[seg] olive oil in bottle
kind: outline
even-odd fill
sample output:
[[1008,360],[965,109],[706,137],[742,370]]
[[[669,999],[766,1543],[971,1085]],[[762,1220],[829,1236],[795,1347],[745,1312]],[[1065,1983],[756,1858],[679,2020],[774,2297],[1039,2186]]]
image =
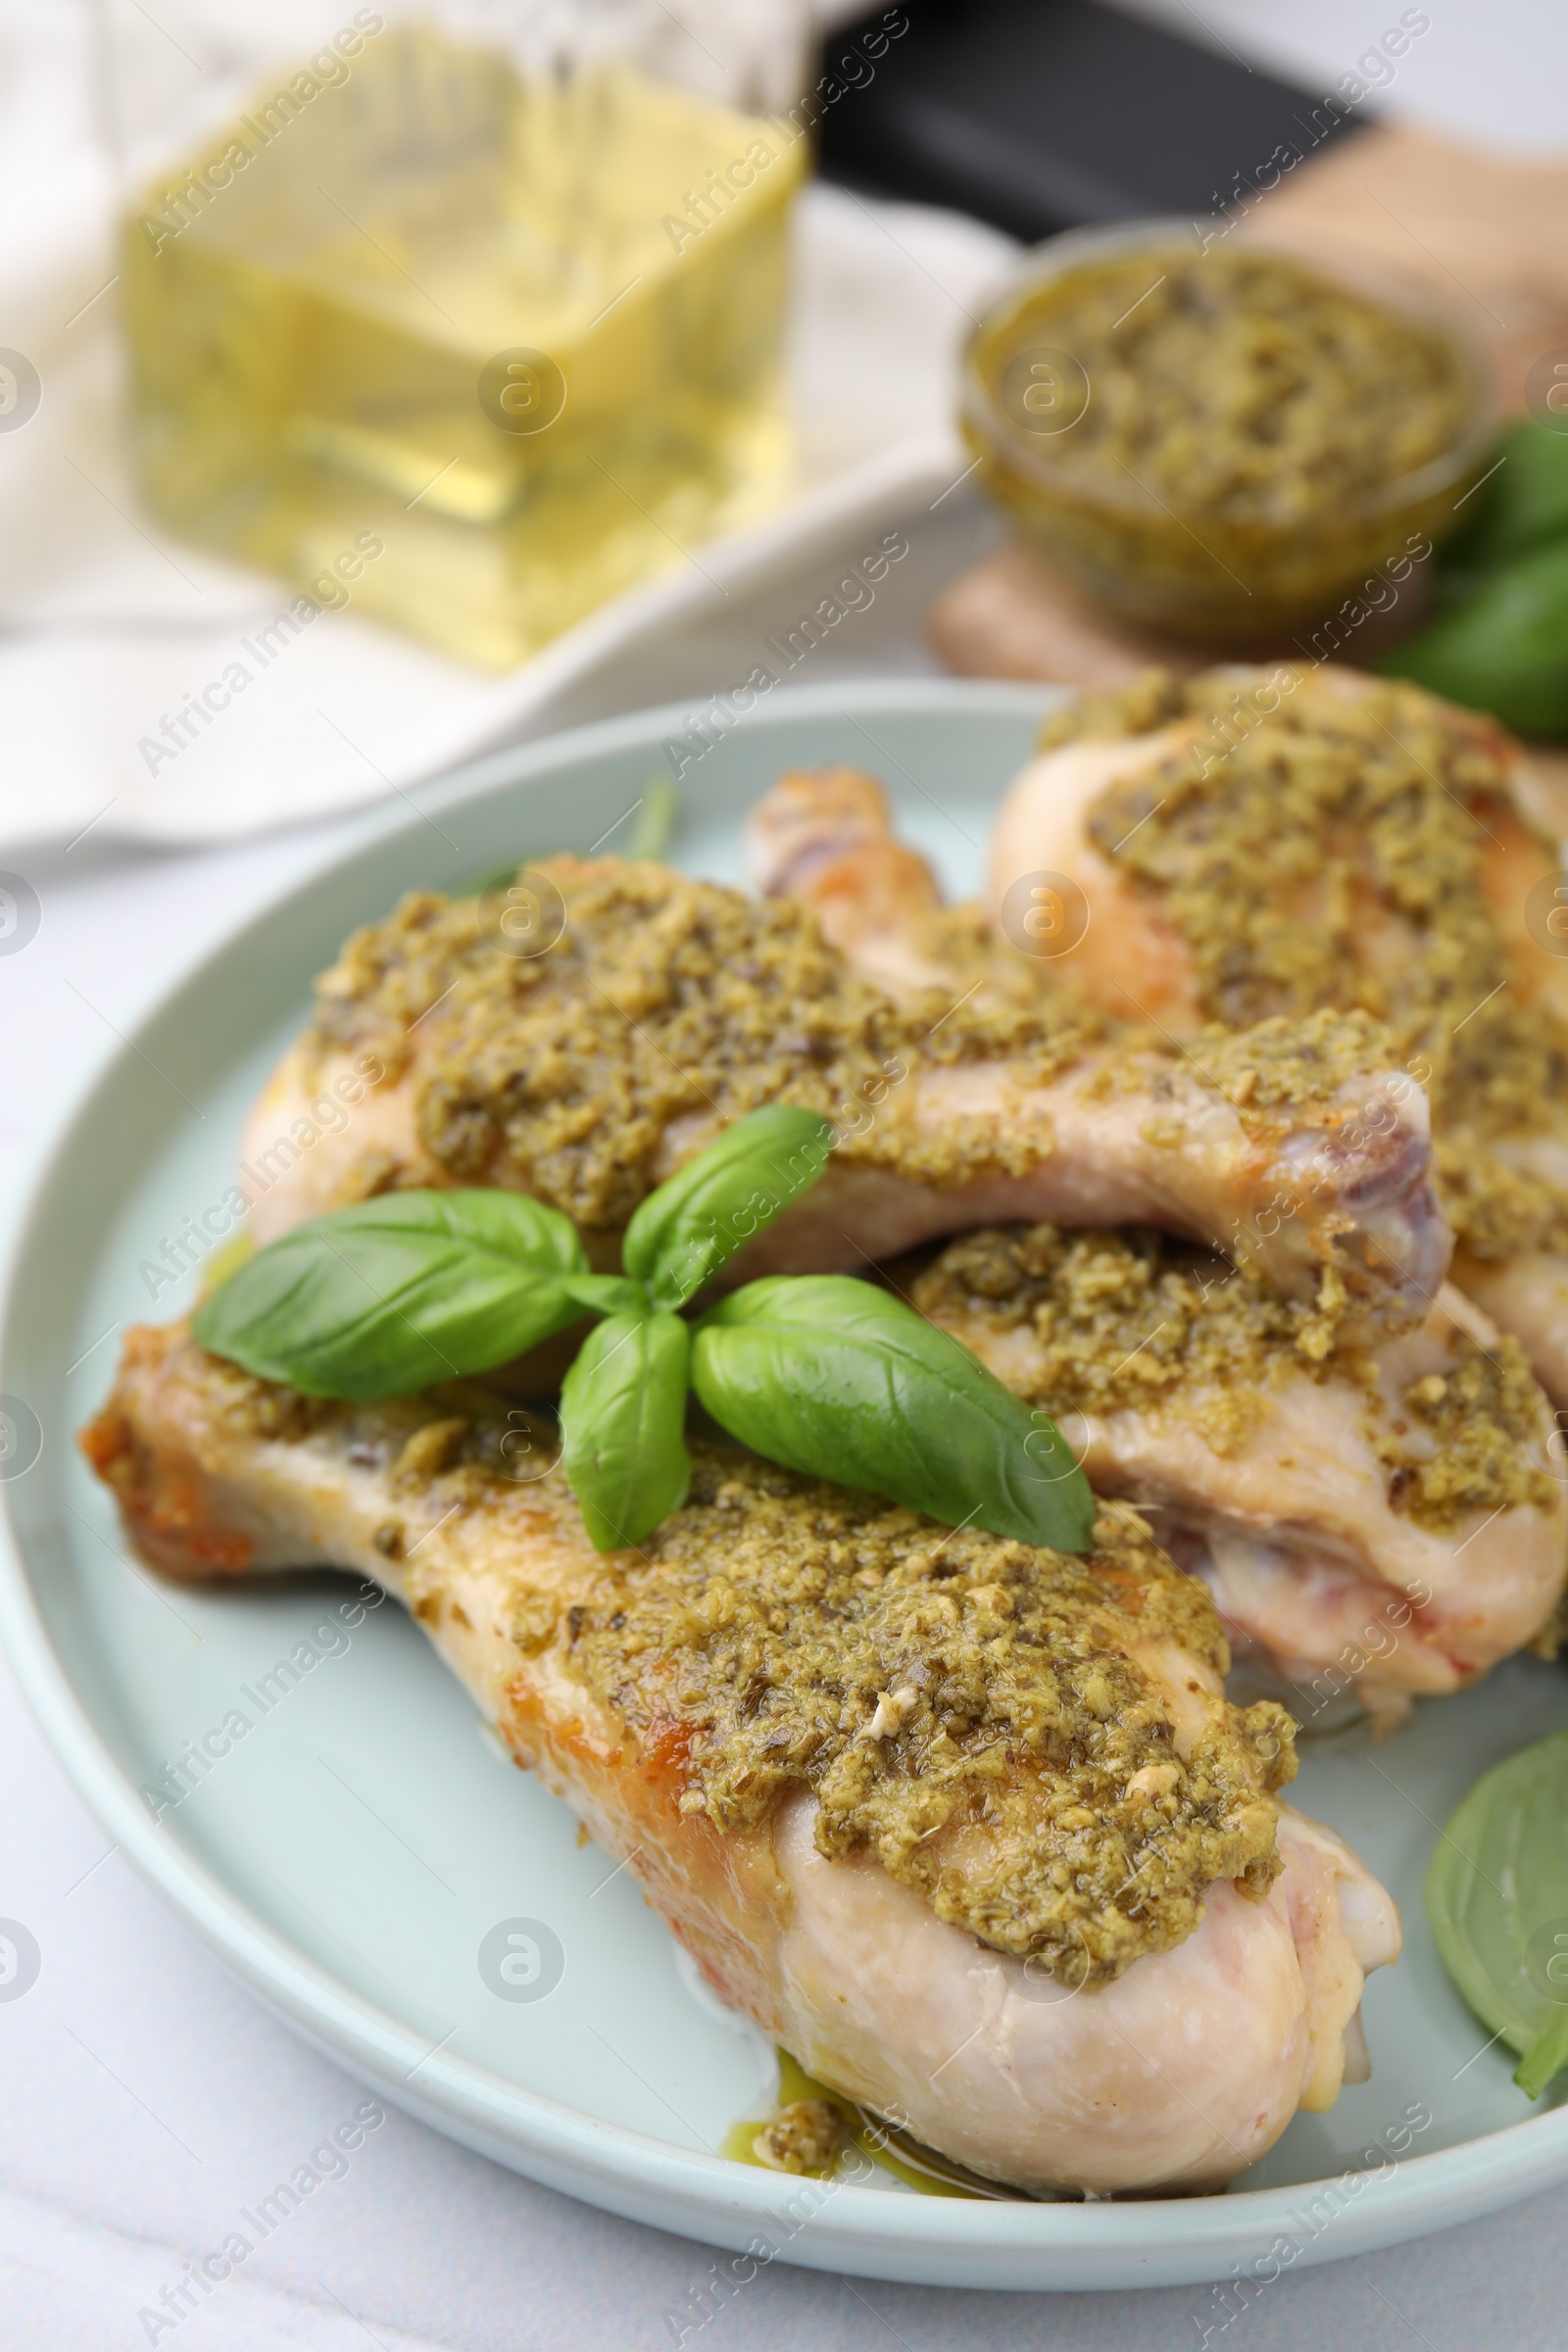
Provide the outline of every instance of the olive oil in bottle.
[[697,542],[765,511],[780,496],[789,457],[781,376],[787,220],[808,148],[794,128],[733,113],[615,62],[531,78],[504,59],[419,28],[381,28],[337,79],[307,71],[262,88],[230,128],[151,187],[125,224],[122,257],[142,480],[154,512],[176,532],[309,585],[372,532],[385,552],[356,574],[355,606],[463,660],[499,669],[518,662],[619,590],[674,564]]

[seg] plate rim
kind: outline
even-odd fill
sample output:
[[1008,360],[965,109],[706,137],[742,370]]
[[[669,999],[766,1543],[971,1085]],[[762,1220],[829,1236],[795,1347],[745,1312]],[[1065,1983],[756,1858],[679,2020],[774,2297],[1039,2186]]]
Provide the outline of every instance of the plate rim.
[[[499,2163],[624,2217],[732,2250],[783,2237],[764,2259],[909,2283],[1067,2289],[1209,2282],[1302,2227],[1298,2212],[1336,2189],[1345,2201],[1287,2267],[1306,2267],[1400,2242],[1482,2215],[1568,2177],[1568,2105],[1396,2164],[1389,2175],[1346,2172],[1289,2187],[1084,2205],[936,2201],[864,2187],[846,2198],[833,2188],[806,2221],[793,2213],[804,2184],[610,2124],[437,2048],[288,1941],[150,1816],[102,1738],[45,1626],[8,1484],[0,1493],[0,1640],[38,1726],[68,1780],[144,1881],[210,1950],[311,2043],[403,2109]],[[414,833],[431,808],[465,806],[582,760],[636,748],[683,731],[686,706],[674,703],[601,720],[482,757],[416,787],[408,807],[367,813],[350,840],[327,846],[214,933],[204,933],[137,1009],[123,1036],[93,1053],[32,1148],[14,1198],[0,1259],[0,1387],[9,1361],[13,1315],[34,1227],[60,1166],[88,1142],[100,1096],[137,1041],[260,925],[379,846]],[[859,710],[1029,713],[1047,709],[1067,690],[1043,685],[941,678],[867,678],[780,686],[731,730],[765,732],[777,718],[815,720]]]

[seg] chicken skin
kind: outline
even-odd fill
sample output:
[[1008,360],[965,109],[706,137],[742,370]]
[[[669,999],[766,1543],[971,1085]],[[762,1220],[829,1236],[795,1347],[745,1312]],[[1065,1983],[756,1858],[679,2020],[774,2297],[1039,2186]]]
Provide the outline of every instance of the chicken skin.
[[1523,752],[1496,723],[1413,688],[1335,669],[1313,672],[1212,671],[1180,687],[1157,674],[1118,697],[1087,698],[1048,725],[1041,754],[1018,777],[997,820],[990,861],[993,906],[1027,873],[1054,873],[1082,895],[1091,919],[1061,962],[1097,1004],[1189,1040],[1217,1020],[1239,1029],[1265,1016],[1365,1008],[1390,1028],[1402,1065],[1432,1096],[1437,1188],[1457,1236],[1453,1279],[1522,1344],[1553,1400],[1568,1405],[1568,896],[1543,792]]
[[1347,1339],[1337,1316],[1274,1299],[1219,1262],[1149,1231],[1062,1233],[1042,1226],[982,1233],[956,1242],[910,1285],[910,1301],[963,1344],[1012,1390],[1059,1417],[1098,1493],[1132,1498],[1169,1551],[1209,1585],[1234,1646],[1294,1685],[1293,1702],[1307,1722],[1350,1689],[1376,1716],[1396,1715],[1414,1694],[1447,1692],[1538,1636],[1552,1614],[1568,1572],[1568,1487],[1551,1474],[1552,1411],[1515,1342],[1501,1339],[1473,1304],[1446,1285],[1420,1328],[1368,1348]]
[[471,1385],[374,1407],[329,1404],[250,1379],[174,1329],[131,1332],[112,1398],[83,1441],[143,1556],[172,1576],[221,1578],[327,1564],[374,1576],[407,1604],[503,1737],[628,1868],[712,1984],[828,2083],[883,2112],[971,2170],[1041,2194],[1215,2188],[1257,2160],[1299,2107],[1324,2108],[1363,2069],[1357,2011],[1364,1975],[1398,1952],[1395,1906],[1339,1838],[1282,1808],[1273,1791],[1293,1771],[1289,1720],[1269,1701],[1240,1711],[1224,1698],[1225,1642],[1203,1588],[1175,1569],[1125,1505],[1102,1505],[1093,1553],[1079,1560],[929,1520],[698,1443],[692,1499],[637,1550],[597,1554],[559,1472],[519,1480],[508,1450],[518,1413]]
[[[1550,1618],[1568,1569],[1568,1486],[1561,1480],[1550,1407],[1514,1340],[1501,1341],[1485,1313],[1452,1286],[1435,1287],[1418,1323],[1396,1334],[1362,1330],[1332,1279],[1312,1299],[1282,1299],[1218,1260],[1153,1233],[1108,1231],[1115,1195],[1072,1236],[1047,1225],[965,1236],[912,1284],[911,1301],[956,1336],[1010,1388],[1062,1416],[1096,1487],[1147,1506],[1165,1547],[1208,1582],[1238,1650],[1293,1686],[1292,1702],[1308,1720],[1349,1689],[1384,1722],[1406,1710],[1412,1693],[1444,1693],[1538,1636]],[[969,909],[943,909],[931,870],[896,838],[881,786],[857,770],[786,773],[757,807],[750,825],[750,869],[760,887],[804,896],[845,956],[884,977],[945,970],[955,991],[979,972],[988,993],[1009,1001],[1072,994],[1093,942],[1102,953],[1096,992],[1109,1005],[1127,918],[1119,901],[1106,918],[1097,869],[1078,864],[1097,910],[1079,954],[1033,959]],[[1085,804],[1102,789],[1105,762],[1131,746],[1091,740],[1049,755],[1034,772],[1073,770]],[[1200,1009],[1152,985],[1139,1008],[1196,1035]],[[1163,970],[1146,928],[1139,951],[1145,972]]]
[[[598,1263],[613,1264],[622,1229],[641,1199],[741,1113],[775,1100],[816,1107],[835,1123],[836,1147],[823,1177],[731,1262],[729,1280],[779,1272],[853,1270],[934,1238],[994,1220],[1147,1221],[1243,1254],[1282,1292],[1313,1296],[1328,1266],[1375,1309],[1414,1317],[1443,1277],[1451,1242],[1431,1189],[1425,1099],[1389,1061],[1386,1039],[1363,1016],[1268,1023],[1243,1037],[1215,1036],[1197,1053],[1124,1040],[1070,997],[1001,1003],[939,989],[896,1000],[831,947],[808,906],[757,901],[652,866],[559,859],[534,880],[560,896],[560,933],[536,956],[512,954],[491,901],[411,896],[388,921],[357,935],[320,985],[317,1019],[262,1093],[245,1133],[241,1172],[253,1199],[251,1233],[264,1243],[305,1218],[392,1188],[494,1184],[527,1192],[571,1215]],[[363,1100],[345,1120],[331,1098],[346,1084]],[[322,1104],[331,1105],[338,1131],[320,1133]]]

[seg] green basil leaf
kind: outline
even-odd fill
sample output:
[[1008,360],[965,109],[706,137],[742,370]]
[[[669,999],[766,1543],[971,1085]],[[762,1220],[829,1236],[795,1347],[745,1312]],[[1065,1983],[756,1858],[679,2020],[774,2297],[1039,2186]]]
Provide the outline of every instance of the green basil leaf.
[[819,1178],[829,1157],[832,1126],[822,1115],[792,1104],[774,1104],[744,1116],[642,1202],[627,1227],[621,1255],[626,1274],[647,1284],[657,1306],[675,1309],[697,1295],[748,1240],[770,1225],[782,1210]]
[[1087,1482],[1053,1424],[1010,1394],[963,1346],[883,1291],[858,1279],[830,1276],[760,1279],[721,1301],[698,1325],[693,1350],[693,1383],[704,1407],[727,1430],[758,1453],[797,1470],[891,1497],[952,1526],[973,1524],[1031,1544],[1078,1553],[1091,1548],[1095,1502]]
[[1425,1886],[1428,1916],[1441,1956],[1455,1985],[1485,2027],[1522,2056],[1513,2080],[1532,2097],[1538,2097],[1568,2059],[1568,1730],[1534,1743],[1483,1775],[1454,1811],[1434,1851]]
[[1531,549],[1485,575],[1464,601],[1379,659],[1376,666],[1386,674],[1408,678],[1446,698],[1493,714],[1523,735],[1550,738],[1568,736],[1568,541],[1559,540]]
[[561,1289],[583,1309],[597,1314],[647,1313],[649,1298],[643,1285],[620,1276],[592,1274],[573,1274],[561,1277]]
[[193,1325],[199,1343],[261,1377],[284,1382],[310,1395],[367,1401],[411,1393],[438,1381],[490,1370],[577,1319],[583,1309],[561,1280],[588,1272],[582,1246],[569,1218],[521,1195],[477,1190],[397,1192],[311,1220],[256,1253],[203,1303]]
[[563,1383],[561,1406],[564,1471],[593,1544],[601,1552],[637,1544],[685,1500],[691,1476],[683,1436],[690,1344],[689,1327],[671,1312],[643,1312],[612,1316],[593,1329]]
[[1461,526],[1440,549],[1436,565],[1438,592],[1446,600],[1471,590],[1485,574],[1537,547],[1568,536],[1568,437],[1551,425],[1526,417],[1507,431],[1489,454],[1490,477],[1485,473],[1472,500],[1461,501],[1464,511]]

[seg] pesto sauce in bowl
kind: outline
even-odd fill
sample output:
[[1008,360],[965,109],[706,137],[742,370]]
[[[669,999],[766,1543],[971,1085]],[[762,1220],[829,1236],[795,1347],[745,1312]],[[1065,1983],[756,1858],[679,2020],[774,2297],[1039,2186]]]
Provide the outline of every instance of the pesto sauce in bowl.
[[1490,417],[1480,364],[1463,332],[1434,308],[1418,308],[1403,291],[1373,293],[1292,256],[1246,244],[1200,253],[1184,224],[1157,222],[1057,238],[1031,257],[970,339],[961,418],[984,480],[1051,559],[1082,588],[1128,618],[1234,649],[1285,645],[1293,628],[1324,618],[1347,589],[1389,555],[1442,536],[1466,486],[1478,476]]

